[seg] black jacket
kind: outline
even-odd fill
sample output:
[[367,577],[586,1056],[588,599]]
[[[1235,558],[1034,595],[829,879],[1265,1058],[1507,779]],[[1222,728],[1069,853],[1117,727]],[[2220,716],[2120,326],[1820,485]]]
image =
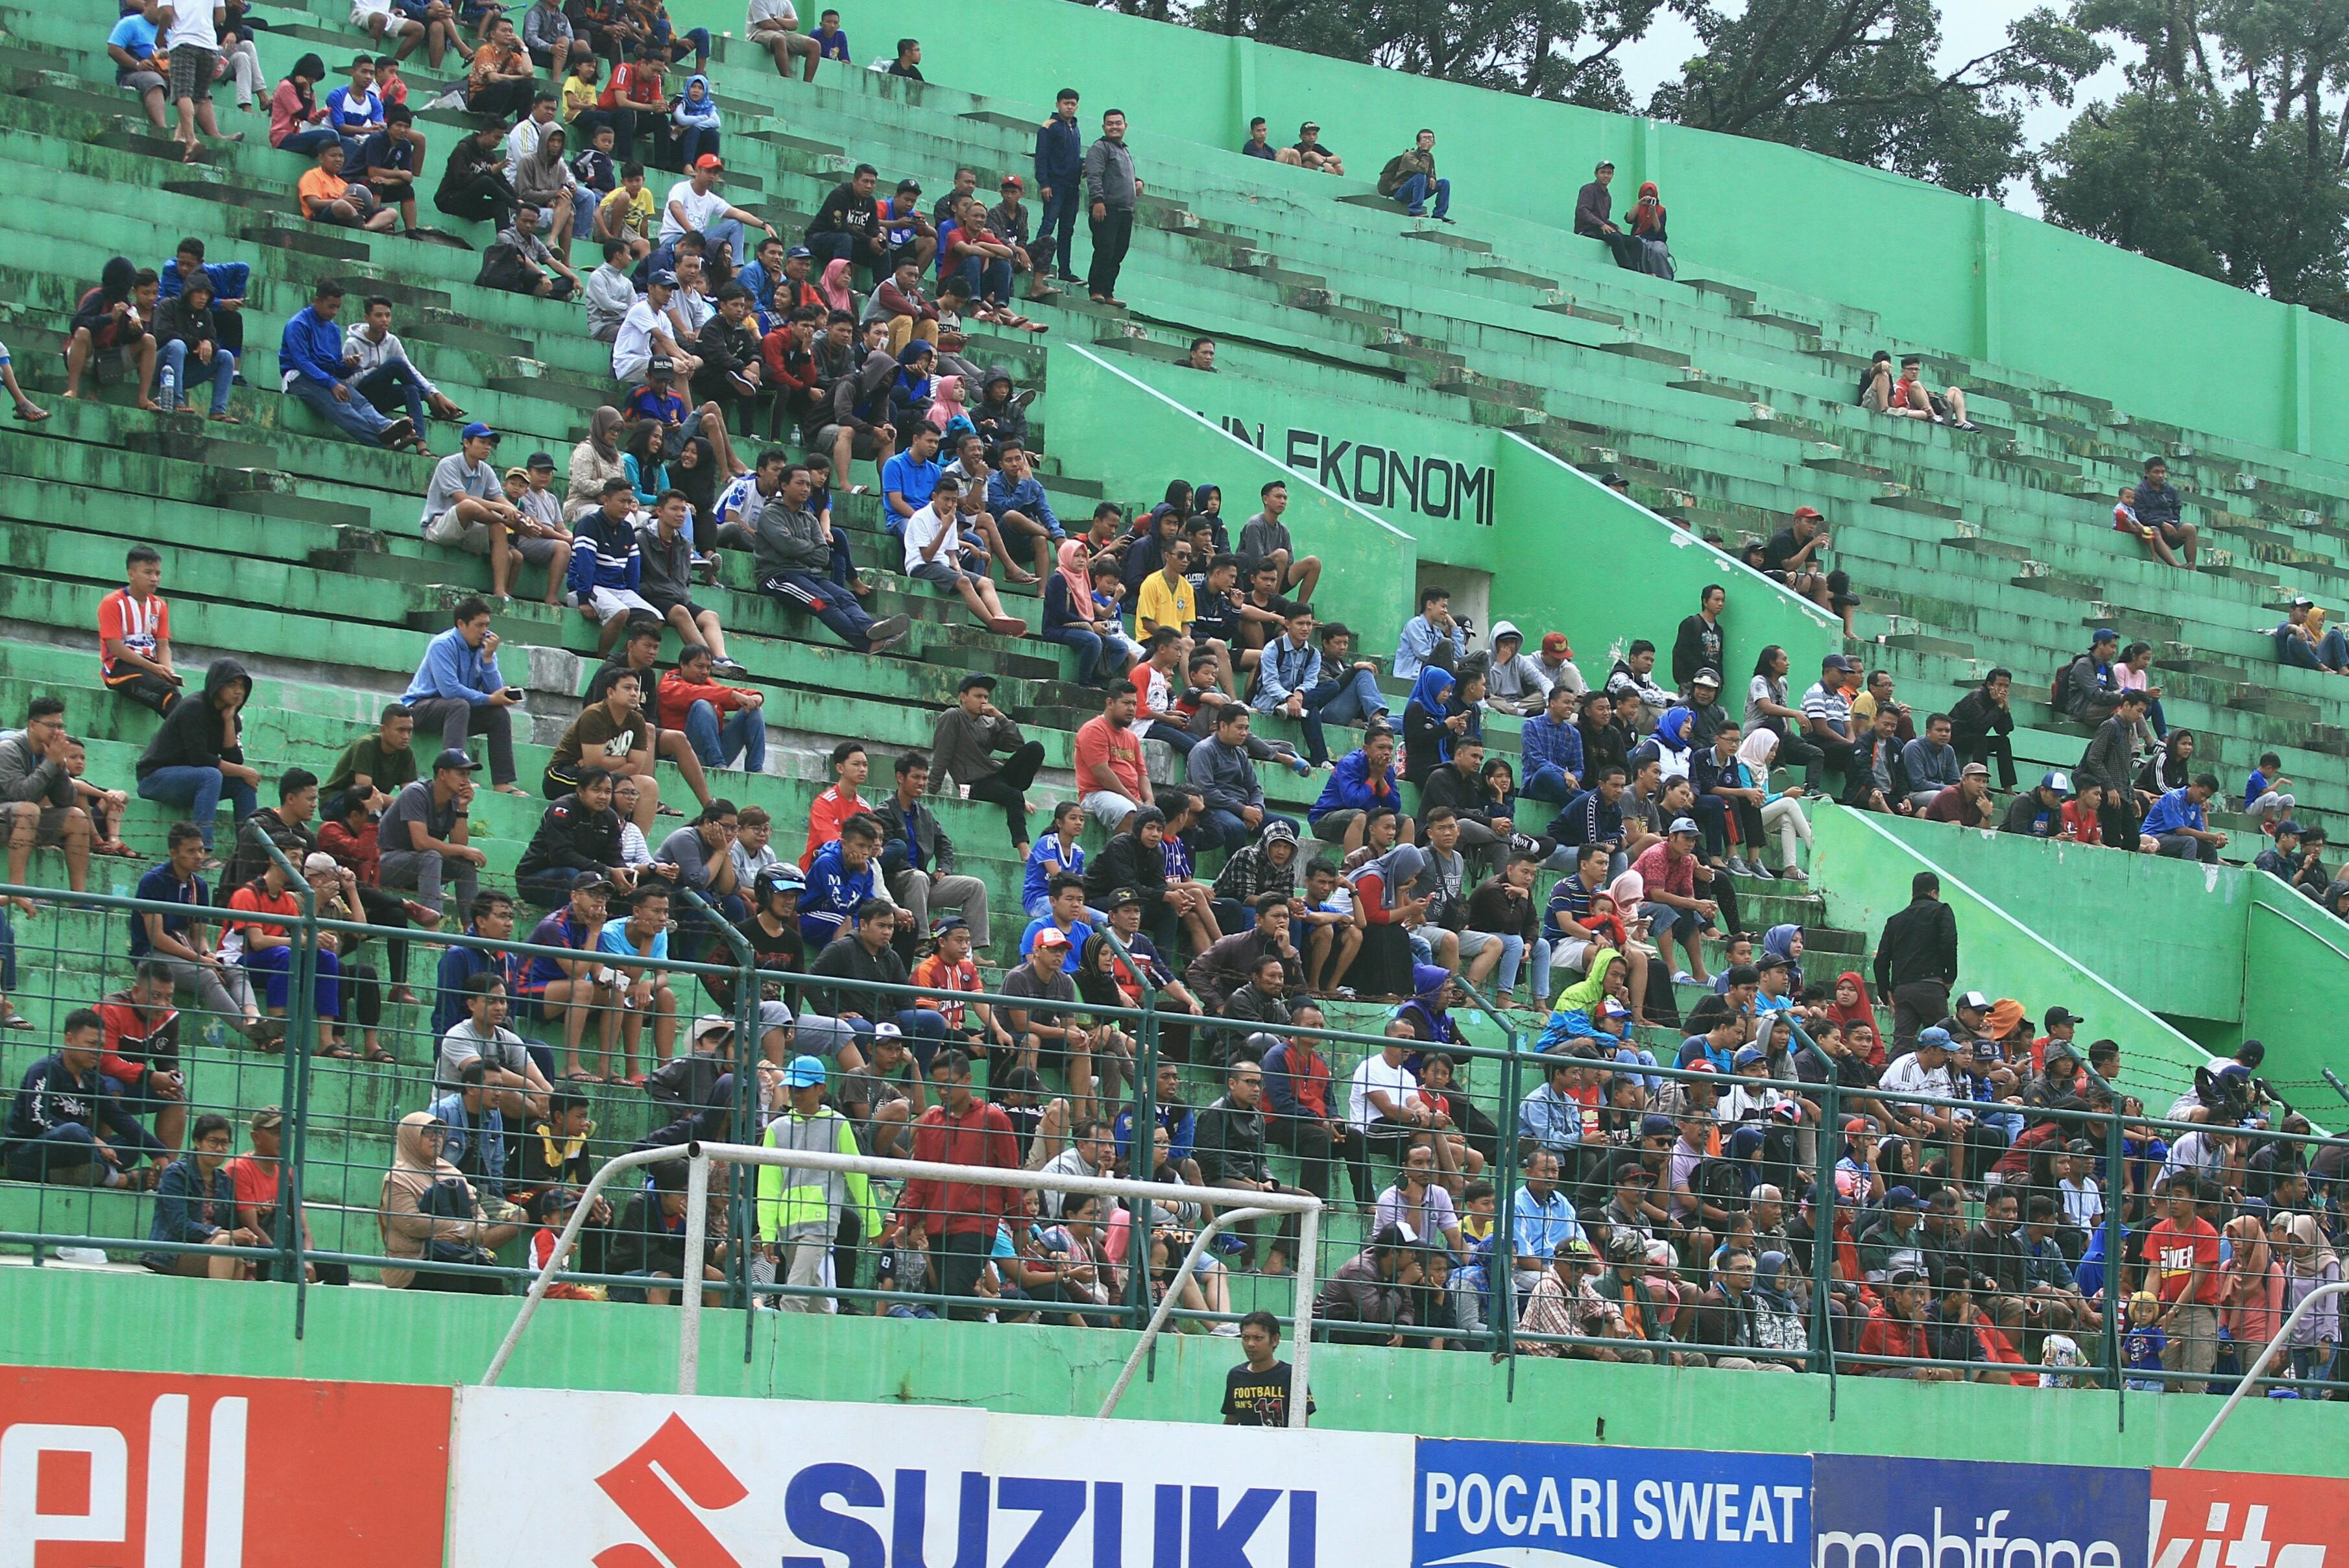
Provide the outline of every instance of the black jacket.
[[846,1011],[869,1019],[893,1016],[910,1001],[891,994],[834,988],[812,983],[818,977],[901,985],[908,984],[908,970],[893,947],[884,947],[877,955],[870,952],[851,930],[826,945],[808,969],[812,982],[805,992],[807,1006],[820,1015],[837,1017]]
[[1958,701],[1950,711],[1953,743],[1962,752],[1986,736],[2011,734],[2015,725],[2012,710],[1992,702],[1982,688],[1977,687]]
[[1582,776],[1586,784],[1595,784],[1599,768],[1608,763],[1624,767],[1628,780],[1630,772],[1627,757],[1630,743],[1628,728],[1611,718],[1606,725],[1594,725],[1586,718],[1578,718],[1577,724],[1584,748],[1585,770]]
[[1874,766],[1878,753],[1881,750],[1889,787],[1886,794],[1887,805],[1894,805],[1911,793],[1912,785],[1902,756],[1903,743],[1896,733],[1889,735],[1878,734],[1871,726],[1855,745],[1843,803],[1847,805],[1864,805],[1874,784]]
[[2023,1227],[2019,1224],[2004,1238],[1994,1234],[1986,1224],[1976,1224],[1967,1232],[1965,1265],[1977,1288],[2002,1294],[2023,1294],[2029,1291],[2028,1265],[2023,1247]]
[[184,699],[166,716],[136,766],[136,776],[143,781],[158,769],[171,766],[217,767],[223,761],[242,763],[241,719],[232,722],[233,743],[222,745],[222,720],[214,705],[218,696],[230,683],[243,681],[250,691],[250,676],[236,660],[222,658],[208,667],[201,694]]
[[1676,686],[1685,692],[1699,669],[1713,668],[1719,674],[1725,646],[1723,631],[1717,624],[1706,622],[1702,615],[1690,615],[1680,625],[1671,656],[1671,671]]
[[609,805],[600,815],[588,810],[575,792],[558,798],[545,811],[516,869],[519,877],[535,877],[558,870],[606,870],[623,865],[621,818]]
[[1420,782],[1418,819],[1423,836],[1429,813],[1437,806],[1450,806],[1462,820],[1470,821],[1490,827],[1494,800],[1479,776],[1462,774],[1456,766],[1447,763],[1433,770]]
[[913,862],[908,843],[919,850],[924,864],[922,868],[934,877],[952,874],[955,866],[953,843],[926,805],[918,799],[911,809],[912,831],[910,841],[907,830],[907,813],[899,809],[894,794],[884,800],[874,813],[883,822],[885,833],[884,867],[890,875],[905,868]]
[[1302,962],[1294,946],[1275,947],[1262,927],[1219,939],[1193,960],[1185,975],[1186,986],[1208,1011],[1221,1014],[1233,994],[1247,987],[1256,961],[1268,952],[1283,960],[1284,984],[1293,992],[1302,984]]
[[2075,788],[2092,784],[2102,785],[2109,792],[2127,792],[2131,788],[2130,763],[2135,743],[2134,727],[2116,718],[2106,718],[2092,739],[2075,772]]
[[1112,892],[1131,888],[1140,894],[1146,910],[1155,908],[1164,898],[1165,878],[1164,850],[1145,847],[1136,833],[1117,834],[1088,862],[1084,876],[1087,899],[1099,908]]
[[1873,973],[1879,992],[1887,993],[1903,984],[1920,981],[1938,981],[1945,984],[1954,983],[1958,971],[1958,932],[1953,910],[1937,898],[1919,898],[1888,919],[1877,945]]
[[263,844],[263,836],[274,841],[298,873],[303,867],[305,857],[318,847],[316,834],[310,827],[289,825],[274,810],[266,808],[254,813],[239,828],[236,843],[221,884],[231,889],[264,877],[272,862]]
[[1272,1179],[1265,1156],[1263,1116],[1261,1109],[1241,1109],[1226,1095],[1198,1114],[1193,1151],[1204,1177],[1211,1185],[1233,1180],[1265,1181]]

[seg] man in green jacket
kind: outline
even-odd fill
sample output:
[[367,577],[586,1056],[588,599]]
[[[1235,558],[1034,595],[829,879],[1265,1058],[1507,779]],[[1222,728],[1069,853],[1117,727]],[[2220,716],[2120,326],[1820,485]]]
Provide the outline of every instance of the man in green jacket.
[[[843,1208],[852,1205],[858,1218],[859,1241],[874,1239],[882,1228],[865,1174],[767,1165],[760,1167],[757,1188],[757,1231],[781,1284],[815,1289],[835,1286],[832,1246]],[[782,1078],[790,1096],[790,1109],[771,1121],[762,1140],[769,1147],[854,1155],[861,1152],[850,1122],[823,1102],[826,1068],[818,1057],[802,1054],[792,1059]],[[835,1313],[838,1301],[830,1295],[793,1294],[778,1296],[776,1305],[785,1311]]]

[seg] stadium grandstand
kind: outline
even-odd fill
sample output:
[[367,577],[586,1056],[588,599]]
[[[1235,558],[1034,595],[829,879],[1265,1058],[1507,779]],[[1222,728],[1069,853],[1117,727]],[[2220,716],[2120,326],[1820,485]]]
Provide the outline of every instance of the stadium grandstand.
[[[538,1272],[559,1263],[509,1385],[667,1389],[692,1293],[707,1393],[1091,1415],[1164,1298],[1173,1316],[1125,1408],[1165,1420],[1286,1425],[1293,1324],[1309,1308],[1317,1420],[1364,1431],[2142,1465],[2172,1461],[2296,1306],[2338,1279],[2349,1102],[2328,1043],[2349,988],[2348,641],[2349,436],[2331,399],[2349,328],[1955,194],[1785,148],[1355,66],[1052,0],[496,5],[282,0],[215,9],[0,0],[0,357],[14,417],[0,416],[1,1345],[16,1364],[453,1384],[478,1379]],[[2238,1469],[2337,1469],[2338,1315],[2320,1294],[2228,1431]],[[681,1159],[629,1169],[580,1204],[607,1158],[708,1143],[1180,1184],[1184,1200],[782,1165],[718,1165],[703,1249]],[[1869,267],[1784,223],[1798,209],[1883,223],[1917,265]],[[1314,1251],[1283,1212],[1193,1242],[1215,1215],[1268,1190],[1320,1199]],[[1327,119],[1327,146],[1252,140],[1256,115]]]

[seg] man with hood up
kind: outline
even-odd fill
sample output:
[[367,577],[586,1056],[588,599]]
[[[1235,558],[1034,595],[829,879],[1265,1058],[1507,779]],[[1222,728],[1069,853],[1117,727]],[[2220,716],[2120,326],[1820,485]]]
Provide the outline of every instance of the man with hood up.
[[1543,711],[1553,681],[1538,660],[1524,653],[1525,636],[1514,623],[1505,619],[1495,622],[1490,639],[1491,665],[1486,677],[1486,705],[1494,711],[1526,715]]
[[975,427],[991,447],[1008,441],[1017,441],[1026,449],[1031,440],[1026,408],[1034,394],[1017,392],[1009,369],[997,365],[987,371],[980,401],[968,410]]

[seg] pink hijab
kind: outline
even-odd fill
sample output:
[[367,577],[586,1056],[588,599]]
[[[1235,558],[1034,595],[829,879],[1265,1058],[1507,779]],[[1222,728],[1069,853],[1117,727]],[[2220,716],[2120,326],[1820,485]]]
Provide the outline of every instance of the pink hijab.
[[1060,576],[1067,586],[1071,614],[1088,622],[1096,618],[1091,587],[1090,558],[1081,539],[1064,540],[1058,549],[1057,557]]
[[957,417],[967,417],[963,389],[963,378],[957,374],[937,377],[933,383],[933,399],[927,413],[928,421],[940,431],[946,431]]
[[852,264],[846,259],[828,262],[821,274],[816,286],[818,292],[830,308],[846,310],[855,309],[847,280]]

